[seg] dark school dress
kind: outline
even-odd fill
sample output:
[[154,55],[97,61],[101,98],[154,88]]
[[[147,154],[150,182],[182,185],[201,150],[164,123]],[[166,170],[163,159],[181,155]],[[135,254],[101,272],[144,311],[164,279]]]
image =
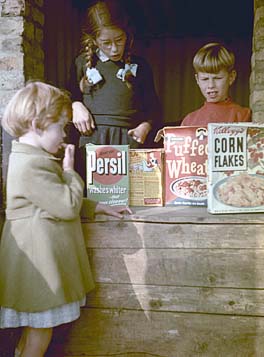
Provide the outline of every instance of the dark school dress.
[[[96,128],[91,136],[79,136],[79,147],[84,149],[78,155],[77,162],[78,166],[77,169],[84,178],[84,169],[80,167],[80,163],[85,161],[85,144],[90,143],[101,145],[130,145],[130,148],[147,147],[155,147],[154,139],[156,131],[162,127],[162,116],[160,103],[155,90],[152,71],[148,63],[142,58],[138,56],[133,56],[130,63],[138,65],[136,76],[132,81],[131,86],[117,77],[117,72],[124,67],[124,62],[119,61],[115,62],[110,60],[102,61],[98,58],[96,62],[95,67],[99,72],[103,79],[95,85],[86,87],[82,95],[77,86],[84,75],[86,70],[85,62],[85,57],[81,54],[75,59],[75,69],[76,73],[74,90],[72,90],[73,100],[77,100],[82,101],[92,114],[96,125]],[[137,126],[143,122],[150,122],[152,129],[143,145],[139,145],[131,136],[127,135],[128,130]]]

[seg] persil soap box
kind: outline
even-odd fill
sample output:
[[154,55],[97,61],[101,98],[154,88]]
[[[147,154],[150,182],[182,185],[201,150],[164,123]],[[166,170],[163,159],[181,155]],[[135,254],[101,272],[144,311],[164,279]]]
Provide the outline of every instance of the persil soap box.
[[129,145],[100,145],[86,144],[86,169],[87,191],[87,197],[95,201],[111,205],[129,205]]
[[207,206],[207,128],[195,126],[182,126],[180,127],[166,127],[157,133],[163,136],[165,156],[164,160],[165,172],[165,205],[176,205],[203,206]]
[[208,168],[209,191],[208,202],[208,212],[217,214],[226,213],[264,212],[264,126],[251,123],[234,123],[230,124],[208,124],[209,155]]
[[163,159],[164,149],[130,149],[129,171],[130,185],[130,206],[163,206]]

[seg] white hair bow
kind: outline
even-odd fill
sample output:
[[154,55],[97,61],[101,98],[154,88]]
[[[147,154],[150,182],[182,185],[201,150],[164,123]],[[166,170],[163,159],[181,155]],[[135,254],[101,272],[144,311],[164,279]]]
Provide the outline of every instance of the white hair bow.
[[101,81],[103,79],[100,73],[96,68],[92,67],[93,68],[87,68],[86,73],[86,77],[87,75],[88,82],[92,83],[94,85]]
[[135,78],[136,76],[138,65],[136,64],[125,64],[125,68],[123,68],[119,69],[116,75],[116,77],[120,79],[124,82],[125,81],[125,77],[127,73],[127,72],[131,72],[131,73]]

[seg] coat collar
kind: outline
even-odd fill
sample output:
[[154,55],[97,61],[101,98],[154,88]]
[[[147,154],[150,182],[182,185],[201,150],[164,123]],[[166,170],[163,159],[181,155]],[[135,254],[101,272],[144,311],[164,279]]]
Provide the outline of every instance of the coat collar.
[[12,152],[15,153],[21,153],[35,155],[45,157],[51,159],[60,161],[61,159],[56,157],[40,148],[28,144],[22,143],[18,142],[20,141],[14,140],[12,142]]

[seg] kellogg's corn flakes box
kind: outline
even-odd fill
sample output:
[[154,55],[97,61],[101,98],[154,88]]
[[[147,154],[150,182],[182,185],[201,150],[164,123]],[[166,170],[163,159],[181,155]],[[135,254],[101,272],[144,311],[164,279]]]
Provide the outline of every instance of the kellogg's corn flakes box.
[[87,197],[98,202],[111,205],[123,205],[127,206],[129,203],[129,145],[100,145],[86,144],[86,169],[87,191]]
[[264,212],[264,125],[249,123],[234,123],[226,124],[208,124],[209,155],[208,160],[208,212],[217,214],[226,213]]
[[155,141],[158,141],[159,137],[163,137],[165,157],[164,158],[165,184],[165,206],[177,205],[198,206],[207,206],[207,158],[208,151],[207,142],[207,128],[195,126],[181,126],[179,127],[165,127],[158,132]]
[[130,156],[129,165],[130,191],[130,206],[163,206],[163,161],[164,149],[129,149]]

